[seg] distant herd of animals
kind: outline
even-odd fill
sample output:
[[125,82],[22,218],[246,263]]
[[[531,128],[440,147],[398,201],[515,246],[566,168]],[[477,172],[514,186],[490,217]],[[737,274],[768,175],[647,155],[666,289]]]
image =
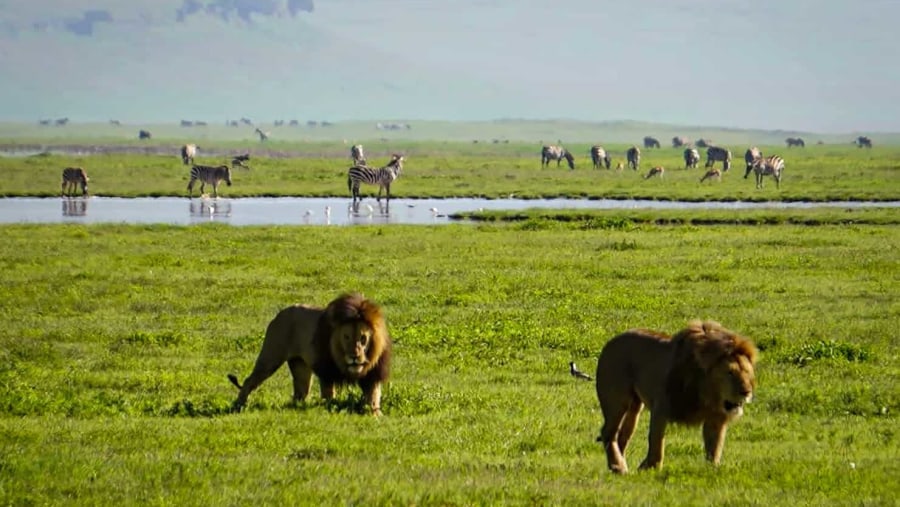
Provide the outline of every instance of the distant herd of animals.
[[[379,168],[367,166],[363,145],[357,144],[351,147],[350,154],[352,164],[347,173],[347,183],[354,207],[361,201],[360,188],[362,184],[378,186],[377,200],[380,204],[382,191],[389,205],[391,196],[391,184],[400,176],[405,158],[399,154],[393,154],[387,164]],[[212,186],[214,198],[218,196],[218,185],[224,180],[228,186],[232,185],[231,172],[233,168],[249,169],[250,153],[234,156],[231,161],[231,165],[223,164],[217,166],[195,165],[194,161],[198,148],[196,144],[184,144],[179,151],[184,165],[192,165],[187,190],[191,198],[196,181],[200,183],[200,192],[202,196],[206,185]],[[685,147],[683,154],[685,169],[698,168],[701,158],[697,147],[705,147],[707,159],[705,164],[706,172],[700,179],[700,183],[713,179],[721,180],[723,172],[727,172],[732,166],[732,154],[730,150],[714,145],[708,140],[701,139],[692,147],[690,141],[682,137],[672,137],[672,147]],[[779,188],[785,166],[785,160],[778,155],[764,156],[756,146],[747,149],[744,156],[746,170],[744,175],[745,179],[754,173],[757,188],[762,188],[764,176],[771,176]],[[88,194],[88,175],[83,167],[67,167],[63,169],[61,194],[71,196],[80,188],[82,196]],[[570,169],[575,170],[575,156],[561,145],[544,145],[541,151],[541,168],[549,167],[552,161],[556,161],[558,168],[564,159]],[[590,155],[594,169],[604,168],[611,169],[612,159],[608,150],[598,144],[590,148]],[[634,144],[625,153],[625,164],[618,162],[615,170],[622,170],[626,165],[634,171],[639,171],[642,150]],[[644,179],[665,177],[665,167],[654,166],[645,174]],[[859,147],[872,148],[872,140],[860,135],[853,143]],[[645,149],[660,148],[659,140],[648,136],[643,141]],[[788,138],[785,143],[789,147],[805,147],[805,142],[800,138]],[[153,135],[149,131],[140,130],[139,139],[150,139]],[[261,141],[266,139],[266,133],[257,128]],[[718,162],[722,164],[721,170],[714,165]]]

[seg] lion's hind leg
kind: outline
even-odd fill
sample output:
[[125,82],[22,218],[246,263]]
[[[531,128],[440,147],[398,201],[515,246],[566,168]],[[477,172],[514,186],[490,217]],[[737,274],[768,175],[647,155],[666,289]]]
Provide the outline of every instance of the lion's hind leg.
[[614,473],[623,474],[628,472],[627,462],[624,457],[624,450],[634,430],[634,425],[640,410],[640,404],[637,410],[632,412],[632,405],[631,400],[623,399],[619,400],[601,399],[601,408],[604,418],[604,423],[600,431],[597,441],[602,443],[606,452],[608,467]]
[[243,385],[239,385],[235,380],[231,380],[235,385],[241,387],[238,396],[232,406],[232,411],[236,412],[240,412],[246,404],[248,396],[267,379],[279,369],[283,362],[266,364],[262,361],[258,361],[252,373],[244,380]]
[[623,419],[619,432],[617,441],[620,452],[624,455],[628,444],[635,430],[639,416],[643,408],[643,403],[636,396],[632,401]]

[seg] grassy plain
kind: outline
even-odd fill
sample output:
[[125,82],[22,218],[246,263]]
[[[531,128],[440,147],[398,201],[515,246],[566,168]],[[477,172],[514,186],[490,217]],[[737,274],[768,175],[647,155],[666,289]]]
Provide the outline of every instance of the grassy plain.
[[[900,239],[895,225],[853,224],[823,213],[815,226],[790,224],[797,211],[772,211],[773,225],[664,225],[584,218],[440,226],[303,227],[8,225],[0,227],[0,315],[0,504],[156,505],[319,504],[397,505],[550,504],[581,505],[892,505],[897,497],[900,395],[900,358],[895,341],[900,322]],[[722,466],[715,469],[704,463],[699,429],[669,428],[665,469],[619,477],[609,475],[595,437],[601,421],[592,385],[568,376],[568,360],[591,372],[600,348],[612,335],[636,325],[674,332],[691,318],[712,318],[755,339],[761,350],[757,399],[729,432]],[[278,309],[293,302],[322,303],[348,289],[360,290],[384,305],[396,344],[396,363],[380,420],[351,413],[359,391],[345,388],[336,404],[326,407],[315,395],[306,404],[291,405],[289,375],[282,369],[256,392],[244,414],[226,413],[236,393],[224,374],[250,372],[265,326]],[[647,417],[643,418],[627,458],[634,467],[646,451]]]
[[[763,153],[783,155],[787,165],[780,190],[771,178],[766,178],[763,189],[756,189],[753,178],[744,179],[743,146],[733,146],[735,165],[720,181],[699,182],[704,169],[683,169],[682,149],[644,150],[640,171],[593,170],[588,154],[589,144],[569,145],[577,158],[574,172],[554,163],[548,168],[540,168],[540,146],[526,143],[478,144],[435,142],[399,141],[367,144],[367,157],[372,165],[383,165],[393,151],[407,155],[403,172],[391,189],[395,196],[409,198],[484,197],[555,198],[639,198],[696,201],[721,200],[744,200],[755,201],[900,200],[900,147],[878,147],[866,151],[843,145],[810,146],[802,150],[763,145]],[[177,145],[157,144],[147,148],[163,154],[110,153],[97,155],[47,154],[24,157],[0,157],[0,196],[58,196],[62,167],[82,166],[89,172],[91,193],[100,196],[185,196],[190,169],[181,163]],[[252,170],[234,170],[232,187],[220,186],[225,197],[267,196],[348,196],[346,176],[349,160],[349,147],[340,142],[268,143],[264,148],[246,149],[237,144],[223,141],[203,146],[196,162],[216,165],[229,161],[228,153],[250,151]],[[664,178],[642,179],[649,167],[663,165],[667,170]],[[615,161],[624,161],[625,145],[607,145]],[[105,146],[127,150],[142,149],[125,144]],[[372,196],[378,189],[364,186],[363,191]]]

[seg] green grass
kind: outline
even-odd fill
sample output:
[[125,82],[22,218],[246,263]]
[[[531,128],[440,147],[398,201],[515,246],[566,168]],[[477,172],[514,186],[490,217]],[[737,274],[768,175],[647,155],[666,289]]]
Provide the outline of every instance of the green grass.
[[[489,198],[633,198],[694,201],[765,201],[900,200],[900,148],[885,146],[863,151],[849,146],[812,146],[802,149],[763,147],[765,153],[781,154],[786,160],[786,169],[780,190],[769,177],[763,189],[756,189],[753,178],[744,179],[743,147],[733,147],[736,163],[720,182],[699,183],[703,169],[684,170],[680,149],[644,150],[641,172],[591,169],[587,143],[568,146],[578,157],[575,172],[563,167],[540,168],[539,145],[520,143],[480,145],[461,143],[397,141],[367,145],[367,155],[372,165],[384,165],[390,152],[400,151],[408,157],[401,176],[392,187],[393,195],[404,198],[482,197]],[[177,145],[155,144],[153,149],[169,154],[46,155],[0,158],[0,196],[53,196],[59,193],[61,168],[68,166],[83,166],[91,177],[90,192],[100,196],[185,196],[190,170],[180,162]],[[264,196],[349,196],[346,179],[350,149],[341,142],[270,143],[253,151],[252,170],[234,170],[232,187],[221,186],[222,195],[229,197]],[[214,141],[203,149],[196,163],[219,164],[227,160],[223,153],[238,151],[238,144]],[[648,168],[659,164],[667,168],[665,179],[642,179]],[[615,159],[623,159],[626,145],[608,145]],[[378,189],[363,187],[364,193],[374,194]],[[125,149],[129,145],[111,145]]]
[[[878,210],[869,223],[849,223],[833,212],[769,211],[770,225],[697,225],[692,211],[659,225],[649,220],[533,217],[523,221],[440,226],[301,227],[9,225],[0,227],[0,317],[0,504],[159,505],[305,504],[422,505],[524,504],[683,505],[720,504],[889,505],[897,500],[900,365],[895,336],[900,325],[900,241],[891,210]],[[728,432],[722,466],[715,470],[704,462],[699,428],[669,428],[664,470],[617,477],[607,473],[601,448],[594,442],[601,420],[592,384],[568,376],[569,360],[590,372],[602,345],[613,335],[635,325],[674,332],[690,318],[713,318],[755,340],[761,350],[757,398]],[[354,414],[359,390],[346,388],[329,407],[315,395],[304,405],[290,404],[290,376],[282,369],[251,396],[244,414],[226,413],[236,394],[225,373],[248,374],[267,323],[281,307],[298,301],[323,304],[343,290],[360,290],[385,306],[397,359],[379,419]],[[643,418],[627,457],[634,468],[646,450],[647,417]]]

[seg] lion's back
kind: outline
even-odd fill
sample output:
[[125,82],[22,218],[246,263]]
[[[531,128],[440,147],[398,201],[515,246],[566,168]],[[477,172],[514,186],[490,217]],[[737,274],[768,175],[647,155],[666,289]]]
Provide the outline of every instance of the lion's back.
[[631,329],[610,339],[603,348],[599,356],[595,378],[598,397],[603,398],[614,393],[637,392],[646,401],[655,395],[658,387],[662,386],[671,362],[673,346],[668,335],[645,329]]
[[300,357],[310,365],[315,358],[314,340],[319,322],[324,310],[318,307],[300,304],[295,304],[282,309],[272,320],[268,325],[261,355],[272,355],[283,356],[287,358]]

